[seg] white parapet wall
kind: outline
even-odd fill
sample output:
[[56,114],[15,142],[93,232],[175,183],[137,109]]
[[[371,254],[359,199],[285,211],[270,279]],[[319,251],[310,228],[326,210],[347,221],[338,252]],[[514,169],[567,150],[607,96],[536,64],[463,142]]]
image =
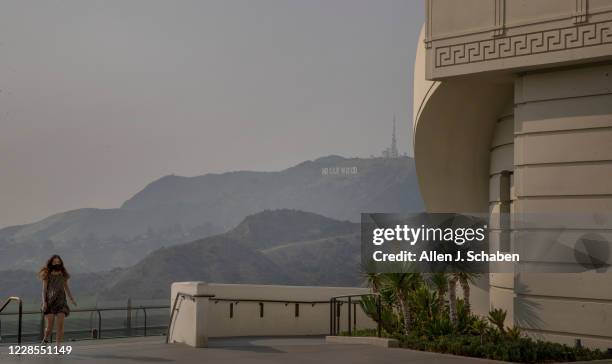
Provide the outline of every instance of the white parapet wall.
[[[170,343],[181,343],[196,347],[206,347],[210,337],[327,335],[330,331],[330,308],[329,301],[333,296],[370,294],[371,290],[366,288],[344,287],[317,287],[264,285],[210,284],[203,282],[178,282],[172,284],[171,295],[172,307],[179,292],[186,296],[179,295],[168,339]],[[351,305],[352,310],[356,309],[356,315],[351,323],[352,327],[357,329],[376,328],[376,323],[363,313],[359,305]],[[345,302],[339,309],[339,326],[341,331],[348,330],[348,306]]]
[[[209,315],[206,314],[208,309],[209,300],[204,297],[197,297],[206,294],[207,284],[202,282],[182,282],[178,283],[173,283],[171,289],[171,310],[175,310],[171,314],[173,318],[168,336],[168,342],[173,343],[182,343],[194,347],[206,347],[208,344],[208,323]],[[184,296],[177,296],[177,293],[185,294],[193,297]]]

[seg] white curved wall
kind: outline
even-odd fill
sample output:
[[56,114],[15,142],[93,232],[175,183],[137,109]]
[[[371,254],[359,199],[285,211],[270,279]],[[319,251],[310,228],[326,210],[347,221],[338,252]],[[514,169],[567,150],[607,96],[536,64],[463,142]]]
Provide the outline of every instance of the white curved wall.
[[[511,107],[513,88],[512,79],[503,79],[494,83],[484,82],[480,79],[464,80],[449,80],[442,82],[427,81],[425,73],[425,49],[420,41],[415,62],[414,87],[414,140],[416,168],[421,192],[428,212],[472,212],[485,213],[489,211],[489,192],[491,160],[491,144],[499,117]],[[476,313],[486,315],[490,307],[489,286],[489,276],[485,275],[473,286],[472,299],[472,308]],[[510,124],[504,123],[506,132]],[[506,149],[503,155],[509,155]],[[497,157],[493,161],[497,163]]]
[[512,98],[513,90],[512,79],[501,79],[496,82],[487,82],[483,79],[474,78],[467,80],[455,79],[442,82],[434,82],[426,80],[426,51],[422,44],[424,34],[422,30],[415,63],[414,84],[413,126],[414,130],[414,151],[420,189],[428,211],[433,212],[488,212],[489,158],[489,148],[498,117]]

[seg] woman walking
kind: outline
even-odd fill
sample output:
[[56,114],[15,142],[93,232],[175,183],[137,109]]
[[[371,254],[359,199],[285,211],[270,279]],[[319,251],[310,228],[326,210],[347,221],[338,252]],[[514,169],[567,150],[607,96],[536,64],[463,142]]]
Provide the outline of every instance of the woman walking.
[[56,342],[59,346],[63,340],[64,332],[64,320],[70,313],[66,298],[66,295],[76,307],[76,302],[71,294],[68,283],[69,275],[60,256],[54,254],[41,269],[39,272],[39,278],[43,281],[42,296],[42,310],[46,320],[46,327],[42,344],[48,344],[52,333],[54,322],[56,322]]

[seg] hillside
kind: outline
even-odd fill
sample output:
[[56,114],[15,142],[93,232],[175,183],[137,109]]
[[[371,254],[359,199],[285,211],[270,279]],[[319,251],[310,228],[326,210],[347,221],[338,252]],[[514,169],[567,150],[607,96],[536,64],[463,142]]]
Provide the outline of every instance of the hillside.
[[[359,224],[339,221],[310,213],[286,210],[266,211],[248,217],[234,229],[227,233],[184,244],[158,250],[150,254],[133,267],[124,270],[110,283],[105,284],[106,290],[102,295],[115,299],[134,297],[142,299],[168,297],[171,282],[195,280],[222,283],[282,284],[309,285],[357,285],[361,282],[359,266]],[[284,231],[293,230],[295,238]]]
[[[103,271],[118,267],[124,267],[131,266],[148,253],[160,247],[183,243],[219,232],[219,230],[205,223],[200,226],[188,229],[178,224],[171,225],[153,230],[150,226],[143,224],[134,226],[142,228],[141,233],[135,236],[122,237],[115,235],[101,237],[91,232],[99,221],[95,217],[100,216],[99,212],[104,210],[98,210],[92,213],[88,211],[81,213],[75,211],[66,215],[81,215],[79,219],[72,219],[62,220],[63,214],[57,215],[45,220],[39,224],[26,225],[22,231],[15,235],[0,237],[0,266],[6,269],[24,269],[30,271],[39,269],[51,255],[56,253],[61,255],[65,261],[69,262],[74,272],[92,272]],[[67,239],[58,238],[58,235],[69,234],[70,230],[82,228],[87,233],[82,236],[77,235]],[[55,224],[52,223],[42,229],[40,225],[47,225],[49,219],[61,221]],[[126,224],[118,217],[122,214],[118,214],[116,227]]]
[[[41,294],[42,284],[38,277],[36,272],[20,270],[0,271],[0,300],[10,296],[17,296],[23,298],[27,305],[40,302]],[[93,299],[101,291],[106,290],[106,285],[115,281],[120,269],[107,272],[99,273],[77,273],[71,274],[70,283],[71,289],[74,294],[81,298],[85,297]]]
[[[234,226],[247,216],[261,211],[286,208],[308,211],[336,219],[358,221],[361,212],[405,212],[422,210],[423,205],[419,194],[413,159],[406,157],[395,159],[365,159],[330,156],[311,161],[277,172],[233,172],[192,177],[167,176],[152,182],[117,209],[81,209],[57,214],[35,223],[0,229],[0,265],[6,269],[36,270],[51,252],[59,253],[72,263],[74,271],[87,272],[103,271],[116,267],[127,267],[137,263],[142,257],[159,248],[192,241],[225,231]],[[248,222],[241,228],[249,229]],[[293,233],[289,228],[284,234]],[[233,233],[241,234],[239,228]]]
[[[358,286],[363,282],[360,266],[360,224],[330,219],[316,214],[294,210],[282,209],[250,215],[229,232],[191,242],[158,249],[131,267],[98,273],[72,273],[71,284],[73,292],[80,297],[99,298],[105,301],[112,300],[168,298],[171,282],[197,280],[222,283]],[[36,303],[40,295],[40,283],[34,272],[15,270],[0,272],[0,296],[17,295]]]
[[364,282],[361,269],[360,242],[360,233],[350,234],[288,244],[264,250],[262,253],[279,266],[283,267],[283,272],[291,278],[285,284],[299,285],[328,286],[359,286]]
[[320,215],[296,210],[284,209],[280,210],[268,210],[252,215],[247,216],[238,226],[228,232],[225,236],[248,242],[250,246],[260,250],[294,242],[301,242],[325,237],[338,236],[355,233],[357,226],[354,222],[334,220]]
[[[405,212],[422,210],[423,205],[420,197],[413,159],[408,157],[393,159],[374,158],[366,159],[329,156],[312,161],[308,161],[279,172],[234,172],[193,177],[166,176],[150,184],[122,205],[123,210],[162,210],[173,209],[184,212],[190,211],[216,226],[228,229],[240,222],[245,216],[269,209],[288,208],[312,212],[340,220],[359,221],[360,213],[366,211]],[[341,168],[353,169],[348,171]]]

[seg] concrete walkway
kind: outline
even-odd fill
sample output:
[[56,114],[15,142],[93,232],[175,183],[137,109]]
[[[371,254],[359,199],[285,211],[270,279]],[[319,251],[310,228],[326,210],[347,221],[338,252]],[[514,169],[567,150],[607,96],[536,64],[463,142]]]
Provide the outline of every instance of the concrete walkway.
[[166,345],[161,337],[150,337],[146,338],[114,339],[95,341],[72,342],[73,348],[72,354],[54,357],[48,356],[32,356],[14,357],[8,356],[8,347],[0,347],[0,363],[38,363],[42,362],[55,363],[107,363],[111,364],[128,363],[216,363],[239,364],[280,363],[302,364],[348,363],[359,364],[374,363],[378,364],[415,363],[442,363],[446,364],[465,363],[483,364],[494,362],[478,359],[474,359],[400,349],[389,349],[366,345],[352,344],[326,344],[323,338],[250,338],[210,339],[210,348],[196,349],[181,345]]

